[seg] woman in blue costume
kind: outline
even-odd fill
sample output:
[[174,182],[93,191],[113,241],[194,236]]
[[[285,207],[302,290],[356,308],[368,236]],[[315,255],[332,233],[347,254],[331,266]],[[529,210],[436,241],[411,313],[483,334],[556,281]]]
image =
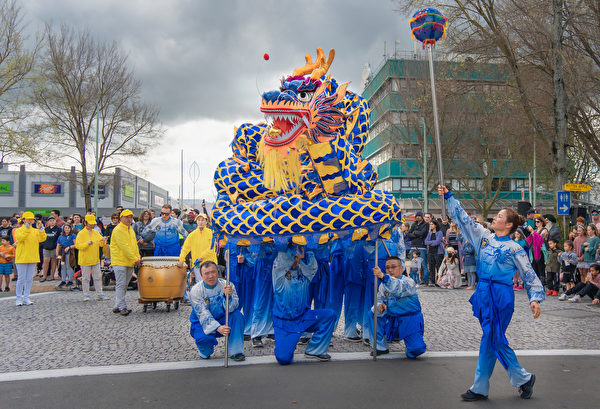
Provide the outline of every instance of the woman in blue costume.
[[240,239],[231,254],[233,268],[231,269],[230,280],[236,288],[238,294],[240,307],[243,312],[245,320],[244,336],[249,337],[251,332],[253,304],[254,282],[254,266],[256,259],[255,251],[250,246],[250,242],[245,239]]
[[272,239],[266,237],[260,245],[254,271],[255,283],[253,302],[253,308],[251,320],[251,330],[252,346],[256,348],[263,347],[262,337],[273,334],[272,310],[273,304],[273,293],[272,276],[273,264],[278,252]]
[[344,339],[350,342],[360,342],[361,338],[357,328],[357,324],[363,325],[363,310],[365,287],[365,280],[366,262],[362,240],[360,240],[360,228],[353,233],[352,241],[345,249],[346,266],[345,271],[344,302],[344,320],[345,324],[344,333]]
[[526,253],[519,244],[510,239],[510,235],[526,221],[514,209],[504,208],[494,217],[491,227],[495,235],[471,219],[445,186],[438,186],[438,193],[446,199],[449,217],[456,222],[465,238],[476,247],[477,257],[477,270],[479,282],[473,295],[470,300],[474,315],[479,319],[483,332],[480,346],[479,357],[473,386],[461,396],[464,401],[473,401],[487,399],[489,390],[489,382],[497,358],[507,372],[512,385],[519,388],[521,398],[528,399],[532,396],[535,375],[529,373],[520,365],[514,352],[509,346],[505,333],[514,312],[514,292],[512,288],[512,278],[517,270],[521,272],[534,318],[538,318],[541,312],[539,303],[545,299],[544,290],[531,265]]
[[330,272],[330,268],[331,238],[329,234],[324,234],[319,239],[319,243],[314,253],[317,261],[318,267],[316,275],[312,280],[309,286],[310,305],[314,302],[314,308],[317,309],[325,308],[327,300]]
[[334,330],[337,326],[341,313],[343,303],[344,289],[344,272],[345,268],[344,255],[344,248],[342,240],[337,239],[332,242],[331,247],[330,274],[328,284],[326,303],[324,307],[334,311],[336,315],[336,323]]

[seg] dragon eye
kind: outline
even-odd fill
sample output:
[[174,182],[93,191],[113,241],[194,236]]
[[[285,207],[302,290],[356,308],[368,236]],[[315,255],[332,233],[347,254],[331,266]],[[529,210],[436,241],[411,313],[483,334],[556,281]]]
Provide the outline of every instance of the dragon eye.
[[297,95],[298,99],[302,102],[308,102],[311,100],[314,93],[312,92],[300,91]]

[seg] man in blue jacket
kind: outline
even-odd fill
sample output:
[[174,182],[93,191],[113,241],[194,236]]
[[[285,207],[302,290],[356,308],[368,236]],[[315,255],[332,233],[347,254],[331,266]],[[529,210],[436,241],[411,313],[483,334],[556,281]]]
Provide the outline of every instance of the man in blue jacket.
[[181,251],[180,236],[185,239],[189,233],[185,229],[181,220],[171,217],[171,205],[165,204],[161,209],[161,216],[155,218],[146,226],[142,232],[142,236],[144,237],[154,233],[154,244],[155,242],[154,256],[167,256],[178,257]]

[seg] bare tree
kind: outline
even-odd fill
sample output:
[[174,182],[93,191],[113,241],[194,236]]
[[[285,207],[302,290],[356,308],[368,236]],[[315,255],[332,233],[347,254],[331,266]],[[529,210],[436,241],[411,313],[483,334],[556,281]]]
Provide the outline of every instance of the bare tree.
[[41,80],[34,89],[34,99],[42,114],[42,120],[37,124],[38,130],[44,139],[50,143],[49,148],[36,158],[37,163],[60,170],[75,163],[79,172],[78,181],[84,190],[86,207],[90,207],[91,187],[95,178],[89,174],[94,171],[96,162],[96,132],[99,136],[98,168],[101,172],[146,154],[149,146],[156,143],[163,133],[159,123],[157,109],[144,104],[140,97],[141,83],[135,79],[128,65],[126,56],[121,53],[115,43],[107,44],[95,41],[87,31],[78,32],[63,25],[57,30],[47,25],[45,31],[45,48],[41,64]]
[[23,32],[24,28],[21,9],[15,0],[1,0],[0,5],[0,135],[0,168],[8,157],[21,156],[28,154],[32,154],[34,146],[32,139],[23,131],[22,122],[30,113],[30,106],[24,98],[24,90],[30,83],[30,74],[34,66],[35,60],[39,45],[38,41],[32,50],[27,50],[24,45]]

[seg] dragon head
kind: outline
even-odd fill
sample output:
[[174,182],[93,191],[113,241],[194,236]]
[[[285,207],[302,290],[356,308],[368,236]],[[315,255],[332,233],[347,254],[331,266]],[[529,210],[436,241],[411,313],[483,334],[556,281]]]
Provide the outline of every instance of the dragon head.
[[345,123],[346,115],[335,106],[344,98],[348,84],[343,84],[333,90],[331,78],[323,79],[335,57],[335,51],[331,49],[326,61],[322,49],[318,47],[316,63],[309,54],[305,55],[306,65],[295,69],[292,75],[282,80],[280,89],[263,93],[261,109],[269,126],[261,142],[260,156],[265,176],[265,185],[277,191],[290,187],[298,182],[300,172],[299,151],[305,143],[322,143],[336,138],[337,130]]

